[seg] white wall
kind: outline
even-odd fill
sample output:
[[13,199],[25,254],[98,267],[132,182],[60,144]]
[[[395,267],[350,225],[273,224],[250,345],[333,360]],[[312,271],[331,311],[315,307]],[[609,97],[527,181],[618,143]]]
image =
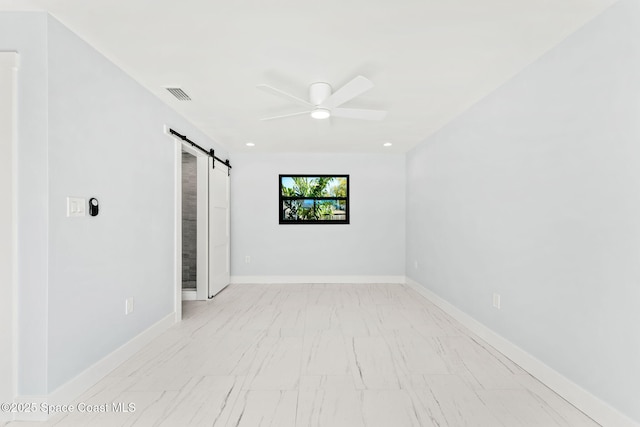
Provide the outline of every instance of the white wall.
[[[294,154],[235,154],[232,161],[231,182],[232,239],[231,272],[233,276],[391,276],[404,274],[404,155]],[[350,174],[350,225],[278,225],[278,174]],[[245,264],[245,256],[251,256],[251,263]]]
[[[15,251],[14,224],[15,217],[14,210],[15,183],[14,152],[14,88],[17,66],[17,53],[0,52],[0,200],[4,201],[0,205],[0,340],[2,347],[0,354],[0,402],[9,402],[13,400],[15,393],[14,363],[15,359],[14,327],[16,323],[14,319],[14,299],[15,295],[14,282],[15,275],[14,264],[16,257]],[[0,416],[0,420],[6,418],[9,414],[2,412]]]
[[[55,20],[42,13],[0,13],[0,51],[18,51],[20,55],[18,122],[18,273],[19,349],[18,394],[26,396],[46,395],[174,311],[174,257],[175,195],[174,165],[179,159],[174,141],[163,133],[163,125],[169,125],[207,148],[212,147],[223,156],[225,151]],[[102,205],[99,217],[66,218],[66,196],[97,197]],[[125,297],[135,297],[135,313],[124,315]]]
[[[50,392],[174,310],[174,186],[175,142],[162,133],[164,124],[169,125],[207,148],[213,143],[105,58],[54,19],[50,17],[48,32],[49,54],[49,222],[50,226],[49,327],[48,354]],[[100,202],[100,213],[98,217],[66,218],[66,196],[96,197]],[[135,313],[125,316],[126,297],[135,297]],[[221,147],[215,146],[222,156]]]
[[47,320],[48,247],[47,150],[47,76],[46,15],[42,13],[0,13],[0,51],[17,51],[20,56],[20,73],[18,81],[19,102],[17,124],[18,143],[17,147],[18,165],[17,169],[18,189],[18,260],[17,273],[19,278],[18,291],[18,325],[19,329],[18,356],[18,394],[37,395],[46,394]]
[[[640,164],[640,1],[623,0],[573,35],[499,89],[407,154],[407,274],[596,396],[640,422]],[[502,295],[502,310],[492,309],[492,293]]]

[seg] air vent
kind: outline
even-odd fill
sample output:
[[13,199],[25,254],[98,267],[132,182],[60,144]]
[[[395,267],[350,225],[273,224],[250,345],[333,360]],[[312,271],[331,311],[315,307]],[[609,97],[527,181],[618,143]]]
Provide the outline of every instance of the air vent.
[[180,88],[174,88],[168,87],[167,90],[179,100],[184,101],[188,101],[192,99]]

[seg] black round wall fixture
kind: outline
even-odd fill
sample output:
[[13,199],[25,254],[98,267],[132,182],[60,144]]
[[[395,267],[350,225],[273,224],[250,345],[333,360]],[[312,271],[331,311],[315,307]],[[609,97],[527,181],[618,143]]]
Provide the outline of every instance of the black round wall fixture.
[[99,204],[97,199],[92,197],[89,201],[89,212],[90,216],[97,216],[99,212]]

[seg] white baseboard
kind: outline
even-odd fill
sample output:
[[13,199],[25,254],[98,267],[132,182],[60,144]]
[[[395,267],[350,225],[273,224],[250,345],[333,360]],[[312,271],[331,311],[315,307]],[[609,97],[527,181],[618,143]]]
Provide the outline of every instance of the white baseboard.
[[[39,409],[43,405],[59,405],[70,404],[84,392],[133,355],[151,341],[177,322],[175,313],[171,313],[135,337],[64,384],[59,387],[47,396],[19,396],[14,399],[15,403],[30,404],[36,404]],[[38,410],[34,412],[22,412],[14,414],[13,419],[17,421],[45,421],[49,418],[46,413]]]
[[533,356],[434,293],[417,282],[407,277],[406,284],[426,298],[514,362],[577,408],[604,427],[639,427],[639,424],[598,398]]
[[364,284],[368,283],[379,284],[386,283],[397,284],[401,284],[405,283],[405,276],[371,276],[350,275],[346,276],[231,276],[230,283],[233,284],[310,284],[327,283],[338,284],[342,283],[347,284]]
[[197,292],[194,288],[193,290],[189,289],[187,290],[183,289],[182,292],[182,300],[185,301],[193,301],[197,300]]
[[27,412],[23,411],[17,412],[13,414],[13,420],[20,421],[46,421],[48,417],[47,413],[40,410],[44,403],[45,407],[48,401],[46,396],[19,396],[14,399],[15,403],[19,405],[35,405],[37,410]]
[[[59,387],[47,396],[20,396],[15,399],[16,403],[32,403],[53,405],[70,404],[83,393],[151,341],[176,323],[176,314],[172,313],[150,327],[66,383]],[[47,419],[47,414],[39,411],[35,413],[24,413],[16,414],[15,420],[26,421],[42,421]]]

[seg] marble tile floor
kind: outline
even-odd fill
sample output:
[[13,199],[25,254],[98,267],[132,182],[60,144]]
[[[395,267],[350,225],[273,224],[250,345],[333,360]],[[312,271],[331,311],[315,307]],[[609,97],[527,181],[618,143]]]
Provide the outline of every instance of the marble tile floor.
[[109,405],[113,402],[134,403],[136,412],[78,413],[56,415],[45,423],[11,422],[8,426],[126,426],[353,427],[470,426],[474,427],[593,426],[597,424],[410,288],[394,284],[337,284],[231,285],[210,302],[184,302],[184,319],[123,364],[80,397],[74,404]]

